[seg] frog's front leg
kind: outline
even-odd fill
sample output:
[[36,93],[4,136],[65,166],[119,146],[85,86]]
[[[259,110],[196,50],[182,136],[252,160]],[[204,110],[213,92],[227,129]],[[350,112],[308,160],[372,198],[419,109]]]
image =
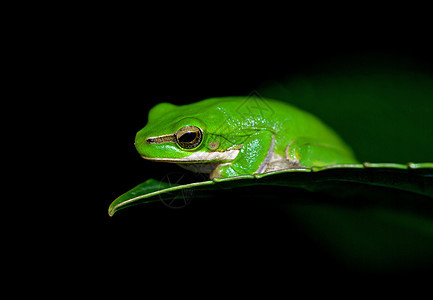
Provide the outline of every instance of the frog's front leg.
[[271,159],[274,148],[275,138],[272,132],[266,130],[262,130],[253,134],[246,139],[241,147],[237,156],[232,162],[223,164],[216,168],[210,175],[210,179],[219,178],[225,178],[243,175],[251,175],[257,173],[262,173],[266,168],[268,161]]

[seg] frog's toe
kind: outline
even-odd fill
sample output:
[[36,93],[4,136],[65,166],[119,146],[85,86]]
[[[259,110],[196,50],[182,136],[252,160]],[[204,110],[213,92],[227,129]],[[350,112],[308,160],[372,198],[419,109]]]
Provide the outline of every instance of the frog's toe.
[[216,181],[213,179],[217,179],[215,180],[231,177],[239,176],[240,174],[233,169],[230,162],[225,164],[222,164],[213,170],[210,174],[210,179]]

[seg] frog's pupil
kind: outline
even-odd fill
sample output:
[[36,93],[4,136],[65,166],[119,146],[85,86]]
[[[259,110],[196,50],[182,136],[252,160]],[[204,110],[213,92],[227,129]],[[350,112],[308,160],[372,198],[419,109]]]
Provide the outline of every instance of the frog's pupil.
[[185,143],[189,143],[193,141],[196,137],[196,132],[188,132],[184,134],[179,138],[179,140],[180,142]]

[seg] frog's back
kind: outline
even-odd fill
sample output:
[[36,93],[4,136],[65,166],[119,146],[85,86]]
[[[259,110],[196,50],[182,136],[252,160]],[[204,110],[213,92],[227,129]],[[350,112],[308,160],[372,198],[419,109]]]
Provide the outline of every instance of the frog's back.
[[[287,103],[276,100],[257,97],[247,97],[237,96],[235,97],[211,98],[197,103],[191,104],[190,111],[207,119],[218,119],[219,122],[226,121],[222,118],[237,120],[239,126],[254,126],[268,128],[285,135],[289,138],[301,136],[317,137],[339,141],[340,139],[334,131],[315,116],[309,113]],[[200,105],[193,108],[192,105],[199,105]],[[184,113],[189,114],[186,110]]]
[[219,125],[225,120],[237,120],[237,125],[241,130],[242,126],[249,127],[267,128],[275,133],[275,152],[282,155],[285,151],[289,143],[295,140],[306,139],[312,141],[316,141],[337,149],[341,155],[349,158],[347,161],[355,162],[352,150],[344,142],[335,131],[313,115],[287,103],[276,100],[256,97],[227,97],[223,98],[213,98],[202,101],[201,114],[205,115],[208,119],[215,115]]

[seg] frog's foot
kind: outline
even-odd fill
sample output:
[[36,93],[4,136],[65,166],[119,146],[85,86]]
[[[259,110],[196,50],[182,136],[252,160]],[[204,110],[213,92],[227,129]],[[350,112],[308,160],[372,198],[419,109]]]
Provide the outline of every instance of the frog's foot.
[[224,178],[240,176],[241,174],[237,172],[232,168],[231,163],[227,163],[219,165],[217,168],[215,168],[210,174],[210,179],[213,180],[216,178],[218,179],[222,179]]
[[292,140],[286,148],[285,157],[289,163],[296,167],[307,168],[315,166],[320,166],[336,164],[349,164],[358,163],[350,149],[347,149],[330,144],[317,138],[301,137]]

